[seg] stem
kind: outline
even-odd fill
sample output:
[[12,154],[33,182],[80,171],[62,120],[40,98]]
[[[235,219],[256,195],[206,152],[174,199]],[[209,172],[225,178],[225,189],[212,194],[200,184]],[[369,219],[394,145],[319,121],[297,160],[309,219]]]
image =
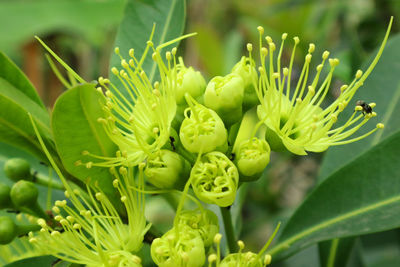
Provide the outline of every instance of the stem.
[[47,186],[52,188],[61,190],[65,190],[65,189],[64,185],[54,180],[53,180],[46,176],[36,172],[36,173],[33,174],[33,182],[42,185]]
[[234,253],[239,250],[238,249],[237,245],[231,217],[230,209],[226,207],[220,207],[220,211],[222,216],[225,230],[226,237],[229,250],[230,253]]

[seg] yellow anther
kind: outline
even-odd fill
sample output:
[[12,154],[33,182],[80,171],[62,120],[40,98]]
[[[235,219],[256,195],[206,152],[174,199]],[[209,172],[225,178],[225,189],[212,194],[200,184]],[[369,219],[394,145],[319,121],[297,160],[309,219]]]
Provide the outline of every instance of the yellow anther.
[[47,226],[45,220],[41,218],[37,220],[37,224],[42,227],[45,228]]
[[177,52],[177,48],[175,46],[171,51],[172,55],[175,56]]
[[75,218],[71,216],[67,216],[66,218],[69,222],[73,223],[75,220]]
[[361,70],[357,70],[356,75],[355,74],[356,79],[362,78],[361,77],[363,73]]
[[103,91],[101,87],[97,87],[96,90],[101,93],[103,93]]
[[331,119],[333,122],[334,124],[337,120],[337,115],[333,114],[331,115]]
[[280,76],[279,73],[275,72],[274,74],[273,72],[272,78],[275,79],[279,79]]
[[154,52],[152,55],[152,58],[155,62],[157,59],[157,54]]
[[53,212],[56,213],[60,213],[60,210],[57,206],[53,206],[52,209]]
[[128,172],[127,169],[128,168],[122,167],[119,168],[119,173],[122,175],[127,175]]
[[159,96],[161,95],[159,90],[158,89],[154,89],[153,92],[153,94],[157,96],[157,97],[161,97]]
[[65,197],[70,198],[70,194],[68,190],[64,191],[64,193]]
[[[118,75],[119,73],[118,69],[116,67],[112,67],[112,69],[111,70],[114,75]],[[104,82],[104,78],[102,81]],[[101,84],[100,80],[99,83]]]
[[313,86],[308,86],[308,90],[313,96],[315,94],[315,90]]
[[384,124],[382,123],[378,123],[376,126],[377,128],[382,129],[384,128]]
[[69,224],[67,223],[69,222],[65,219],[61,219],[60,222],[60,224],[65,225]]
[[270,264],[272,260],[272,256],[270,254],[266,254],[264,258],[264,265],[269,265]]
[[258,26],[257,29],[261,35],[264,33],[264,28],[262,26]]
[[82,161],[80,160],[78,160],[74,162],[74,166],[78,166],[82,165]]
[[92,168],[93,164],[93,162],[87,162],[85,166],[87,166],[85,167],[89,169]]
[[271,37],[270,36],[266,36],[265,39],[266,40],[268,44],[273,43],[273,41]]
[[126,202],[127,201],[127,197],[125,196],[123,196],[119,199],[121,199],[121,202]]
[[40,232],[44,233],[48,231],[46,230],[48,229],[42,228],[41,227]]
[[266,47],[262,47],[261,49],[261,53],[263,56],[267,56],[268,54],[268,49]]
[[300,98],[296,98],[296,103],[298,104],[302,103],[302,99]]
[[153,133],[156,134],[158,134],[160,131],[158,127],[154,127],[153,129]]
[[377,113],[376,112],[372,112],[371,115],[371,117],[373,117],[377,116]]
[[246,45],[248,51],[251,52],[253,49],[253,47],[251,43],[247,43],[247,47]]
[[300,41],[299,37],[295,36],[293,39],[296,45],[300,42]]
[[134,60],[132,59],[129,60],[129,65],[132,67],[134,67]]
[[215,254],[210,254],[208,258],[208,262],[211,263],[216,261],[217,259],[217,255]]
[[312,55],[311,54],[307,54],[305,58],[306,63],[309,63],[311,61],[312,57]]
[[76,222],[73,226],[74,229],[78,230],[82,228],[83,227],[79,224],[77,223]]
[[89,155],[90,154],[89,151],[85,150],[80,153],[85,156],[85,155]]
[[30,238],[29,241],[31,243],[37,243],[37,239],[35,238]]
[[323,66],[322,64],[319,64],[316,68],[317,71],[320,72],[322,70]]
[[134,58],[134,50],[132,47],[129,51],[129,56],[133,58]]
[[78,189],[74,189],[73,192],[75,195],[80,195],[80,190]]
[[116,179],[114,179],[113,182],[113,187],[117,188],[119,184],[119,181]]
[[308,53],[313,53],[315,50],[315,44],[311,43],[309,45]]
[[114,51],[115,53],[115,54],[119,55],[120,54],[120,50],[119,47],[115,47]]
[[324,51],[322,55],[322,59],[325,60],[329,57],[330,53],[329,51]]
[[376,103],[373,102],[368,105],[372,108],[376,107]]
[[103,196],[100,192],[97,192],[95,195],[96,199],[99,201],[101,201]]
[[85,210],[84,216],[89,217],[91,216],[91,211],[87,210],[86,212]]
[[160,88],[159,87],[159,83],[157,80],[155,83],[154,81],[153,87],[156,89]]
[[146,164],[147,163],[142,162],[138,165],[139,169],[143,170],[145,168]]
[[283,74],[284,76],[288,76],[289,72],[289,69],[285,67],[284,69],[283,67]]
[[124,76],[126,72],[124,70],[120,70],[119,74],[121,75],[119,76]]
[[166,52],[166,58],[169,62],[172,58],[171,52],[167,51],[169,52]]
[[283,33],[282,36],[282,40],[286,40],[286,39],[288,35],[287,33]]
[[269,47],[271,51],[275,51],[276,49],[276,47],[274,43],[272,41],[270,44],[269,42]]
[[217,233],[214,237],[214,243],[219,244],[222,238],[222,235],[219,233]]
[[60,235],[60,232],[58,231],[53,231],[51,232],[51,236],[54,236],[52,237]]
[[149,40],[148,42],[147,40],[147,45],[151,47],[155,46],[154,45],[153,42]]
[[245,245],[243,241],[241,240],[240,239],[237,243],[239,247],[240,250],[244,249]]
[[355,111],[361,111],[364,109],[362,107],[357,105],[355,108]]
[[124,59],[122,60],[121,61],[121,66],[126,69],[130,67],[129,66],[125,59]]
[[348,87],[348,85],[342,85],[340,88],[341,92],[345,91]]

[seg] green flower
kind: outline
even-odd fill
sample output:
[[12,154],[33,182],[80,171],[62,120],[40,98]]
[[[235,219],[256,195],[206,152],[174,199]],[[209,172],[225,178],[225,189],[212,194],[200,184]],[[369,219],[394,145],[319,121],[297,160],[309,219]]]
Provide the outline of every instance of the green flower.
[[218,151],[214,151],[201,156],[192,168],[190,180],[194,192],[199,199],[210,204],[215,204],[222,207],[226,207],[232,205],[235,199],[239,180],[239,174],[237,169],[233,162],[228,159],[226,155]]
[[[379,122],[375,128],[364,135],[352,138],[350,137],[371,118],[377,116],[375,112],[365,115],[358,112],[361,107],[357,107],[349,119],[342,126],[334,127],[339,115],[350,102],[357,89],[361,87],[377,63],[382,53],[388,37],[392,22],[391,21],[382,44],[374,60],[364,74],[360,69],[356,74],[354,80],[348,85],[342,85],[340,96],[324,110],[321,105],[330,88],[334,70],[339,63],[338,59],[328,59],[330,53],[326,50],[322,56],[322,63],[318,65],[313,79],[309,78],[311,58],[315,48],[314,44],[309,45],[308,53],[305,57],[305,63],[295,86],[292,85],[292,72],[295,53],[299,41],[299,37],[294,37],[294,46],[288,67],[281,67],[281,57],[284,43],[288,34],[282,34],[282,42],[277,57],[275,57],[276,46],[270,37],[265,37],[268,47],[260,47],[260,51],[261,65],[259,69],[259,81],[255,83],[260,104],[257,111],[260,120],[264,121],[268,128],[266,136],[268,142],[273,150],[284,148],[298,155],[306,155],[306,151],[321,152],[332,146],[350,143],[362,139],[384,126]],[[328,60],[330,67],[327,76],[320,81],[321,73]],[[263,27],[258,27],[260,35],[260,46],[263,42]],[[269,64],[264,63],[269,53]],[[248,48],[251,56],[251,44]],[[372,108],[375,104],[370,104]]]
[[[99,77],[99,84],[106,90],[103,110],[105,115],[97,120],[103,125],[108,136],[119,148],[115,157],[99,157],[84,150],[85,154],[104,160],[103,162],[90,164],[94,166],[112,167],[121,165],[128,166],[136,166],[153,153],[160,150],[169,140],[171,124],[175,116],[177,106],[175,100],[177,91],[178,79],[175,56],[177,51],[175,47],[166,53],[166,63],[160,53],[163,48],[191,35],[189,34],[160,45],[155,48],[151,39],[147,42],[146,48],[140,60],[136,58],[133,49],[129,50],[130,59],[126,60],[120,55],[119,48],[115,48],[115,53],[120,56],[122,69],[118,70],[115,66],[110,71],[118,78],[123,87],[119,88],[107,79]],[[151,58],[156,62],[160,75],[160,80],[152,84],[149,78],[141,67],[150,49],[154,50]],[[102,88],[97,89],[102,92]]]
[[153,260],[158,266],[165,267],[172,267],[189,266],[194,267],[203,265],[205,261],[205,253],[204,244],[199,232],[188,226],[182,225],[176,226],[166,233],[160,238],[156,238],[151,245],[151,256]]
[[[144,186],[143,170],[144,164],[139,165],[139,179],[135,181],[132,168],[121,167],[118,172],[114,169],[110,170],[116,178],[113,183],[121,195],[121,201],[126,209],[126,222],[120,216],[106,195],[100,191],[94,194],[88,186],[88,197],[77,189],[73,190],[67,185],[66,195],[74,207],[68,206],[66,200],[56,201],[52,211],[57,215],[53,218],[59,223],[55,225],[48,225],[45,220],[39,219],[38,224],[42,227],[38,234],[30,233],[30,242],[39,250],[46,254],[50,254],[56,257],[69,262],[91,266],[141,266],[141,259],[134,254],[139,251],[143,244],[144,236],[150,226],[146,222],[144,215],[144,195],[140,193]],[[137,186],[138,190],[131,190]]]

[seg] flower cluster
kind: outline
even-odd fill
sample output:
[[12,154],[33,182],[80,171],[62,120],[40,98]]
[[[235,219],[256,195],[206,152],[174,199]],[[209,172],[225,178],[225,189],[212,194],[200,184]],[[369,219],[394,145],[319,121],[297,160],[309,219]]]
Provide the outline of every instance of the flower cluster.
[[[306,151],[321,152],[331,146],[345,144],[359,140],[384,127],[381,123],[363,136],[350,137],[377,114],[371,110],[376,104],[357,103],[353,113],[342,126],[335,125],[341,112],[348,106],[357,89],[361,87],[377,62],[387,41],[389,30],[376,57],[365,72],[359,70],[350,84],[341,86],[339,97],[325,108],[322,107],[332,83],[333,73],[339,62],[325,51],[312,79],[310,64],[316,45],[310,44],[299,78],[294,82],[294,59],[299,38],[293,37],[294,45],[289,63],[282,62],[283,47],[288,35],[282,34],[282,41],[276,56],[277,47],[270,36],[264,37],[264,29],[258,26],[259,38],[259,66],[253,55],[253,44],[247,44],[248,55],[241,58],[228,75],[214,77],[207,83],[200,72],[191,67],[186,67],[182,58],[177,56],[176,47],[162,55],[163,48],[192,35],[186,35],[155,47],[152,41],[154,30],[141,57],[136,58],[134,49],[129,50],[129,59],[122,58],[118,47],[114,50],[121,60],[121,70],[114,66],[111,71],[118,81],[118,85],[105,78],[100,77],[98,91],[102,93],[101,105],[104,112],[98,119],[109,139],[119,147],[114,157],[99,156],[85,150],[81,153],[100,160],[83,164],[77,159],[77,165],[89,168],[93,166],[108,168],[114,178],[113,184],[124,208],[124,212],[117,210],[98,186],[84,190],[71,187],[48,155],[64,184],[66,200],[56,201],[52,211],[54,217],[38,219],[40,230],[29,233],[30,243],[43,254],[51,254],[65,261],[92,266],[141,266],[140,251],[150,226],[145,217],[145,193],[180,192],[181,196],[171,229],[151,241],[151,257],[158,266],[202,266],[208,261],[209,266],[267,266],[271,261],[271,256],[265,253],[279,227],[275,231],[260,253],[243,252],[244,242],[237,241],[239,252],[228,254],[221,260],[219,224],[217,216],[204,205],[216,205],[225,210],[235,202],[237,190],[242,183],[258,180],[269,163],[271,151],[287,150],[298,155],[306,155]],[[158,68],[159,80],[154,82],[146,73],[143,64],[149,52]],[[191,199],[198,207],[193,210],[184,208],[186,199]],[[152,191],[146,191],[146,182],[152,185]]]

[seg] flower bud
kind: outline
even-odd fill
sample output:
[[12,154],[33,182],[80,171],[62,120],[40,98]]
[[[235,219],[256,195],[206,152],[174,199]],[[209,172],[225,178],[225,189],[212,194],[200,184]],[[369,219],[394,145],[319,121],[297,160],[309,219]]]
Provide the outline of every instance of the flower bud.
[[148,157],[146,167],[144,172],[149,182],[158,188],[163,189],[182,188],[190,174],[190,164],[182,157],[178,154],[169,150],[161,150],[152,154]]
[[197,197],[204,202],[211,204],[215,204],[222,207],[226,207],[232,205],[235,199],[237,188],[238,188],[239,174],[237,169],[233,162],[228,159],[226,155],[217,151],[204,154],[194,165],[191,172],[191,185]]
[[245,111],[256,105],[259,102],[254,85],[257,82],[258,78],[257,72],[254,66],[255,66],[254,61],[247,57],[243,56],[239,62],[233,67],[232,72],[238,74],[243,79],[244,85],[243,108],[244,112]]
[[162,236],[161,238],[157,238],[152,242],[151,249],[151,256],[154,262],[159,266],[173,267],[186,266],[202,266],[205,262],[205,253],[204,244],[200,235],[199,232],[185,225],[179,225],[179,229],[173,228]]
[[25,159],[19,158],[13,158],[8,160],[7,160],[4,166],[4,171],[7,177],[12,180],[14,181],[25,180],[31,181],[32,180],[32,176],[30,170],[30,165]]
[[12,203],[10,197],[10,192],[11,188],[7,185],[2,183],[0,183],[0,210],[5,208],[9,208],[12,207]]
[[198,231],[203,240],[205,248],[212,245],[214,237],[219,231],[218,219],[216,215],[211,211],[207,209],[200,210],[199,208],[195,210],[187,210],[180,212],[178,224],[187,225],[193,229]]
[[37,203],[38,194],[38,190],[35,185],[31,182],[30,182],[22,180],[14,184],[12,188],[11,189],[10,196],[13,203],[18,207],[28,207],[32,206]]
[[10,217],[6,216],[1,216],[0,219],[0,244],[3,245],[8,244],[16,237],[17,233],[17,227],[13,220]]
[[231,125],[240,120],[242,116],[242,106],[244,91],[244,83],[242,78],[237,74],[232,73],[224,77],[219,76],[215,77],[208,83],[204,96],[204,102],[206,106],[216,111],[218,114],[227,125]]
[[232,267],[239,266],[258,267],[263,267],[264,265],[262,261],[258,255],[254,253],[250,252],[246,252],[248,253],[233,253],[226,256],[221,262],[219,266],[222,267]]
[[186,150],[193,153],[200,153],[198,152],[206,153],[217,149],[226,150],[225,146],[227,145],[227,131],[221,119],[215,111],[195,102],[194,100],[188,97],[190,107],[185,110],[184,114],[185,118],[181,124],[179,136],[182,143]]
[[268,164],[270,159],[270,148],[268,144],[265,140],[258,139],[256,136],[252,138],[241,142],[238,149],[236,153],[236,157],[235,162],[240,174],[241,174],[240,179],[242,181],[253,181],[260,177],[261,174],[264,170]]
[[178,68],[177,77],[176,94],[175,96],[177,105],[186,105],[185,98],[184,99],[185,93],[190,94],[195,99],[203,94],[205,90],[206,86],[206,82],[202,75],[199,71],[195,71],[192,67],[187,68],[183,65],[183,61],[176,67]]

